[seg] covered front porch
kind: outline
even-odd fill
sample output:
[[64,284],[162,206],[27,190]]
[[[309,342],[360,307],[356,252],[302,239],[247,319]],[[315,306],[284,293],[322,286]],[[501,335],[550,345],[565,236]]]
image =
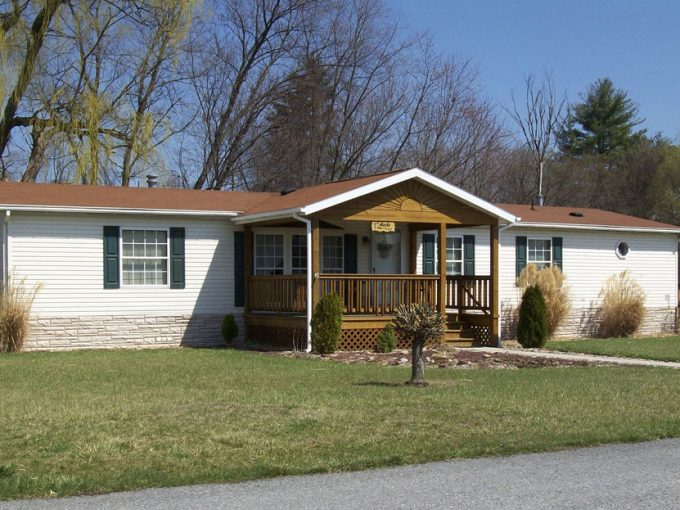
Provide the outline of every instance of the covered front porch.
[[[391,322],[399,304],[428,303],[442,311],[440,290],[442,286],[440,275],[404,274],[318,274],[319,297],[333,292],[339,295],[344,303],[341,350],[371,349],[375,347],[377,336],[387,323]],[[306,344],[306,312],[307,292],[306,275],[251,275],[248,279],[248,285],[246,321],[249,339],[284,347],[290,346],[301,350]],[[479,345],[493,345],[492,276],[447,275],[443,285],[444,313],[447,319],[447,331],[443,340],[460,346]]]
[[[244,309],[247,340],[270,346],[303,350],[309,348],[309,326],[315,305],[323,295],[337,293],[344,303],[341,350],[374,349],[379,332],[393,319],[397,306],[413,303],[429,303],[446,316],[448,328],[442,340],[460,345],[496,345],[499,337],[499,230],[502,220],[494,210],[485,210],[486,203],[434,178],[434,183],[412,178],[386,180],[383,186],[369,186],[323,201],[277,217],[266,215],[244,217]],[[487,268],[474,261],[474,236],[456,236],[460,228],[487,226],[490,257]]]

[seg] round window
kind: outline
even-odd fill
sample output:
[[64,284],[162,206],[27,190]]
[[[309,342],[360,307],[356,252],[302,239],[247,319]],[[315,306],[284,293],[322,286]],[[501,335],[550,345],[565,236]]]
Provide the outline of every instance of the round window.
[[628,255],[630,250],[629,245],[625,242],[622,241],[617,244],[616,249],[616,253],[619,258],[624,258]]

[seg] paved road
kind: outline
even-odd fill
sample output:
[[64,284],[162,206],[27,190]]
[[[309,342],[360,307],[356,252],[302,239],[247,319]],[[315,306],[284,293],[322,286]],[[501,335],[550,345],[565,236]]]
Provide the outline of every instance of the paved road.
[[509,457],[454,461],[351,473],[290,477],[235,484],[209,485],[147,490],[90,497],[24,501],[0,503],[0,510],[39,509],[55,510],[168,509],[345,509],[427,509],[431,508],[518,509],[665,509],[680,508],[680,439],[633,444],[622,444],[560,452],[523,455]]

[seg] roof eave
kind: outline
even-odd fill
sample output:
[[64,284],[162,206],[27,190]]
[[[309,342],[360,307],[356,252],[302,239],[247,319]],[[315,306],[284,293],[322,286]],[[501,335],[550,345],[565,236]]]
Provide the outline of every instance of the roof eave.
[[287,209],[257,213],[239,215],[232,220],[235,224],[240,225],[260,222],[261,221],[265,221],[283,219],[288,219],[293,217],[293,215],[302,213],[302,208],[290,208]]
[[533,228],[559,229],[582,230],[611,231],[639,232],[644,233],[659,233],[680,235],[680,228],[675,229],[671,228],[639,227],[624,226],[604,225],[593,225],[575,224],[557,223],[535,222],[527,222],[521,221],[511,226],[514,228],[526,227]]
[[2,204],[0,204],[0,210],[5,210],[21,212],[45,212],[68,213],[112,214],[147,214],[169,216],[167,215],[182,216],[207,216],[234,217],[241,214],[237,211],[197,210],[171,209],[141,208],[92,207],[82,206],[84,207],[62,206]]

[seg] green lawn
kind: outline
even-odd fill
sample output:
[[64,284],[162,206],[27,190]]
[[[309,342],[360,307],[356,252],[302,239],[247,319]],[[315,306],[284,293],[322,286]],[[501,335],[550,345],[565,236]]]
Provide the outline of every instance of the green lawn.
[[547,450],[619,441],[638,441],[680,435],[680,370],[609,367],[502,370],[427,369],[430,388],[404,387],[410,368],[369,365],[342,365],[327,361],[289,359],[231,350],[172,350],[47,353],[0,355],[0,499],[52,495],[87,494],[155,486],[232,481],[282,475],[359,469],[444,459]]
[[546,348],[555,350],[617,356],[672,361],[680,361],[680,337],[674,336],[654,338],[627,338],[605,339],[594,339],[548,342]]

